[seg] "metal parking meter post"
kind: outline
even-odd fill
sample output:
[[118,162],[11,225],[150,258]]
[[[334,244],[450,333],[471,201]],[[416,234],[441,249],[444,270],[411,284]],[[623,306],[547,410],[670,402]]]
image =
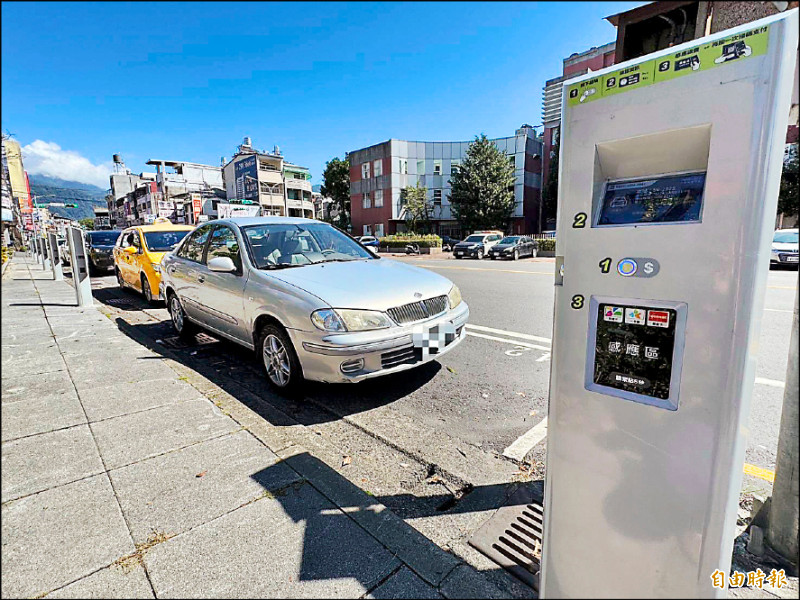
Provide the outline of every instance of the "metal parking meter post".
[[73,227],[69,227],[67,231],[67,238],[69,246],[72,273],[78,306],[93,306],[93,301],[89,271],[89,266],[82,229]]
[[46,233],[43,233],[41,239],[40,237],[40,242],[42,250],[42,267],[45,271],[50,269],[50,254],[48,250],[46,237]]
[[49,233],[48,236],[49,246],[49,250],[51,258],[51,267],[53,274],[54,281],[63,281],[63,272],[57,237],[54,233]]

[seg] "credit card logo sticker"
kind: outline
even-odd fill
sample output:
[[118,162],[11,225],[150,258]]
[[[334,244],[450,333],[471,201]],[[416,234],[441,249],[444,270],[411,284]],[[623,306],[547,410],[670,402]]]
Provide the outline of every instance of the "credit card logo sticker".
[[652,326],[664,328],[669,328],[669,323],[670,317],[669,312],[665,311],[649,310],[647,318],[647,325]]
[[623,311],[622,307],[606,306],[605,308],[604,317],[605,321],[621,323],[623,322]]
[[642,325],[645,324],[645,311],[641,309],[635,308],[625,308],[625,323]]

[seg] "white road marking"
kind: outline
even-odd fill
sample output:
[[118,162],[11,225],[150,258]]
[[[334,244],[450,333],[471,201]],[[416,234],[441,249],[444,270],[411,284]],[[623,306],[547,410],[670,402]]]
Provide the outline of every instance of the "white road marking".
[[547,415],[537,425],[521,436],[502,452],[504,456],[517,460],[522,460],[527,454],[533,448],[547,436]]
[[468,331],[472,329],[473,330],[497,334],[529,340],[543,342],[551,344],[552,340],[548,338],[527,334],[520,333],[499,329],[471,324],[467,324],[466,327]]
[[551,353],[549,352],[545,352],[540,358],[536,359],[536,362],[542,362],[550,359],[551,355]]
[[777,380],[768,379],[764,378],[756,377],[755,379],[755,383],[774,387],[785,388],[785,382]]
[[551,348],[510,339],[487,335],[466,330],[467,335],[511,344],[528,348],[541,350],[550,352]]
[[776,312],[788,313],[790,314],[794,312],[792,310],[778,309],[766,308],[763,310],[767,311]]

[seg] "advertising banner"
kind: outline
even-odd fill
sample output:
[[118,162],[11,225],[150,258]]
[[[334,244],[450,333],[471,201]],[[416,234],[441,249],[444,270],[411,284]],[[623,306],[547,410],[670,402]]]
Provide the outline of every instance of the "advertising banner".
[[258,189],[256,156],[254,155],[235,163],[235,168],[236,194],[237,198],[242,198],[250,200],[258,200]]
[[202,199],[201,194],[197,193],[191,193],[192,206],[193,214],[195,223],[198,222],[198,216],[200,215],[202,208]]
[[226,203],[219,203],[217,208],[218,212],[218,218],[222,219],[238,217],[248,217],[259,216],[260,207],[257,205],[241,205]]

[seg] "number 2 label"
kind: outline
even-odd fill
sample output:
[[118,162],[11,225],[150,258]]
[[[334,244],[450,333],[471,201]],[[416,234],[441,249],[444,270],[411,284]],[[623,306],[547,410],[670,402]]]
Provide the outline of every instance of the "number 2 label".
[[587,214],[583,212],[580,212],[575,215],[572,227],[575,228],[585,228],[587,218]]

